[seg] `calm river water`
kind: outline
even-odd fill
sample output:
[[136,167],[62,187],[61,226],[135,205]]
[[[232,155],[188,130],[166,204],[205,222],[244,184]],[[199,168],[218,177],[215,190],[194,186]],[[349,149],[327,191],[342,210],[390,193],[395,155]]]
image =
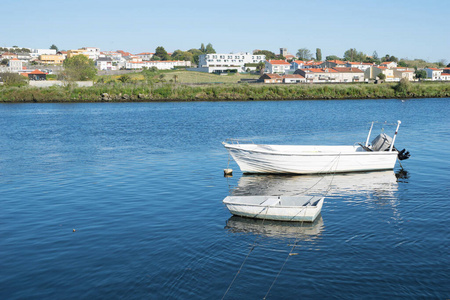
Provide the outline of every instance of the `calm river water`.
[[[401,101],[385,100],[246,102],[42,104],[0,104],[0,299],[222,299],[300,299],[450,298],[449,222],[450,140],[449,99],[418,99]],[[322,176],[261,176],[243,175],[232,160],[233,178],[223,178],[223,169],[227,167],[228,154],[220,142],[228,138],[249,138],[258,143],[295,144],[352,144],[364,141],[371,120],[396,122],[402,120],[396,145],[411,152],[411,159],[401,162],[408,175],[398,179],[394,172],[357,173],[327,177],[315,184]],[[290,194],[314,187],[320,194],[330,185],[331,189],[319,218],[314,224],[297,224],[257,221],[232,217],[221,201],[229,194]],[[389,126],[387,133],[393,136],[393,129]],[[288,256],[294,244],[294,255]]]

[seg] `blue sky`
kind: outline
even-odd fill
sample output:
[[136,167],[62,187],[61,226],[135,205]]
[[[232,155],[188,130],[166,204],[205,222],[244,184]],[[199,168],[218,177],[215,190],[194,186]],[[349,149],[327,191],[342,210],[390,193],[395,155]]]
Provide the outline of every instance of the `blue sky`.
[[116,50],[120,49],[134,53],[143,52],[153,52],[157,46],[163,46],[170,52],[179,49],[199,48],[201,43],[212,43],[216,51],[224,53],[265,49],[278,53],[280,47],[288,48],[289,52],[295,54],[299,48],[309,48],[314,54],[316,48],[321,48],[323,56],[332,55],[343,56],[345,49],[354,48],[371,56],[375,50],[380,57],[388,54],[403,58],[420,58],[430,61],[446,60],[450,63],[450,42],[449,25],[450,1],[446,0],[391,0],[369,1],[287,0],[278,2],[265,0],[217,1],[210,0],[170,1],[78,0],[74,1],[62,0],[0,0],[0,46],[14,46],[36,48],[47,48],[54,43],[61,49],[77,49],[84,46],[98,47],[102,50]]

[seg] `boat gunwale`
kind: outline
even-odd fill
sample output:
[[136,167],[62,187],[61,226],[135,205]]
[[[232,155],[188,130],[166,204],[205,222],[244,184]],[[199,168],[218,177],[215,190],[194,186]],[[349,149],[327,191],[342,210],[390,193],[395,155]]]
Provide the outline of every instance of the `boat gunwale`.
[[[318,206],[324,201],[325,197],[313,196],[320,199],[315,201],[315,205],[288,206],[276,205],[267,205],[253,204],[235,203],[229,202],[225,202],[226,198],[230,197],[228,195],[223,201],[224,204],[227,205],[246,206],[254,207],[275,208],[309,208],[307,207],[317,209]],[[306,205],[309,201],[305,203]]]
[[[357,155],[355,156],[378,155],[396,155],[399,153],[396,151],[376,151],[344,152],[302,152],[294,152],[288,153],[284,152],[284,153],[280,152],[264,150],[257,149],[253,150],[245,149],[241,148],[241,147],[228,144],[224,144],[224,147],[228,149],[245,152],[252,153],[258,153],[270,155],[283,156],[350,156]],[[346,147],[353,147],[351,146],[343,146]]]

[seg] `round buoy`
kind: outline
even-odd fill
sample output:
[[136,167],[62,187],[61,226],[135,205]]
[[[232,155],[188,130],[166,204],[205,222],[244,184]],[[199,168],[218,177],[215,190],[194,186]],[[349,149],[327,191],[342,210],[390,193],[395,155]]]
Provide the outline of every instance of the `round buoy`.
[[224,176],[232,176],[232,174],[233,170],[228,168],[226,169],[224,169]]
[[73,233],[74,232],[77,230],[73,229]]

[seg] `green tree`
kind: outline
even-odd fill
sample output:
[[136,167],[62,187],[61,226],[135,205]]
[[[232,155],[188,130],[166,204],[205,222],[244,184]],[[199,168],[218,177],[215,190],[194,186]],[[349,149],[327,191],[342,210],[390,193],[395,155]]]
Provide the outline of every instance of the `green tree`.
[[159,58],[164,61],[167,60],[171,59],[167,52],[164,48],[165,47],[160,46],[156,48],[154,56],[160,57]]
[[70,58],[64,59],[63,65],[66,77],[68,80],[81,81],[91,80],[95,78],[97,71],[94,61],[90,59],[84,55],[77,55]]
[[316,59],[317,61],[321,61],[322,59],[322,55],[321,50],[322,49],[318,48],[316,50]]
[[6,86],[22,86],[27,84],[27,79],[23,76],[16,73],[4,72],[6,73],[0,73],[0,81]]
[[206,47],[205,49],[204,43],[201,43],[201,46],[199,50],[203,53],[207,52],[206,51]]
[[344,52],[344,60],[351,61],[357,61],[361,62],[366,60],[367,55],[362,52],[358,52],[355,48],[351,48]]
[[199,55],[205,54],[203,53],[198,49],[191,49],[186,52],[188,52],[192,54],[192,59],[194,60],[190,60],[196,64],[200,63],[199,62]]
[[407,67],[407,63],[405,61],[401,60],[398,64],[398,66],[403,67]]
[[328,61],[335,60],[342,60],[341,58],[335,55],[329,55],[331,56],[326,56],[326,58],[324,58]]
[[299,60],[311,60],[313,56],[310,50],[306,48],[300,48],[302,49],[298,49],[297,56]]
[[379,60],[379,57],[377,51],[374,51],[372,56],[374,60]]
[[401,93],[403,94],[408,93],[411,88],[411,84],[408,79],[404,78],[402,78],[399,82],[394,88],[394,89],[397,93]]
[[6,59],[2,59],[0,62],[0,65],[8,65],[9,61],[9,60],[5,58]]
[[58,47],[54,44],[52,44],[49,49],[53,49],[57,51],[55,52],[58,52]]
[[420,80],[427,78],[427,74],[425,70],[416,70],[415,73],[415,78]]
[[205,52],[203,53],[208,54],[212,54],[216,53],[216,52],[211,43],[209,43],[206,45]]
[[381,80],[385,80],[386,76],[384,73],[381,73],[376,76]]
[[126,83],[131,81],[131,79],[130,75],[126,74],[122,75],[117,79],[123,83]]

